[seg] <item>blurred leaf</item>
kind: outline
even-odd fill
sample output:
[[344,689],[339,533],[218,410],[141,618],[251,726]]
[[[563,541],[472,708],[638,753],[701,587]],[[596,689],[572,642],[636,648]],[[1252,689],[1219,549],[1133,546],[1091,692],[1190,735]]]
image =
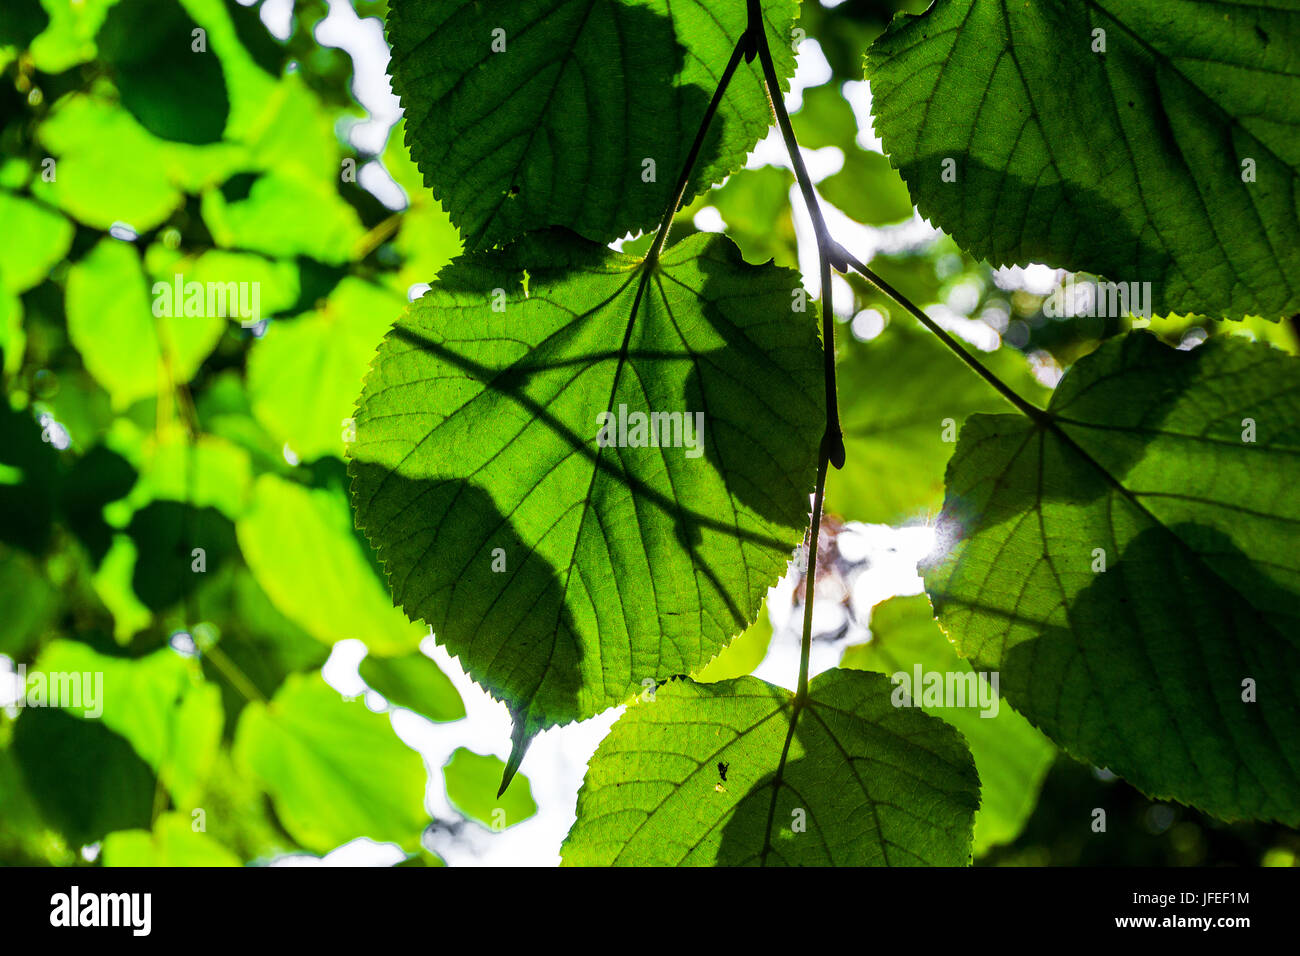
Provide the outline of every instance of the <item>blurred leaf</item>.
[[0,287],[12,293],[21,293],[45,280],[53,266],[65,257],[72,243],[74,228],[71,222],[47,206],[0,189],[0,222],[5,226],[0,232]]
[[25,708],[15,725],[12,746],[31,796],[50,825],[65,835],[68,843],[76,848],[95,842],[111,831],[150,827],[156,780],[148,767],[135,753],[128,742],[98,721],[81,719],[57,708]]
[[96,39],[100,57],[110,66],[124,104],[148,131],[161,138],[197,144],[221,140],[229,112],[229,99],[223,74],[215,53],[207,47],[204,33],[203,48],[195,51],[193,33],[199,28],[179,3],[158,4],[155,0],[119,0],[107,13]]
[[182,316],[156,318],[139,255],[132,245],[106,237],[69,271],[67,287],[68,336],[81,354],[88,370],[110,394],[115,410],[122,410],[137,400],[157,394],[162,383],[188,382],[216,345],[226,324],[226,319]]
[[331,180],[306,179],[296,173],[269,172],[256,178],[247,197],[238,201],[228,201],[220,190],[207,190],[202,197],[202,215],[218,246],[251,250],[278,257],[307,256],[329,264],[344,264],[355,258],[353,252],[364,232],[356,211],[342,199]]
[[135,545],[137,554],[131,579],[134,592],[147,607],[155,611],[165,610],[195,592],[202,584],[206,574],[216,572],[236,554],[235,530],[230,520],[212,507],[198,507],[178,501],[156,500],[143,507],[132,516],[128,532]]
[[[221,732],[222,716],[217,687],[204,682],[197,665],[166,648],[136,659],[106,656],[81,643],[62,639],[53,642],[42,651],[33,670],[52,675],[94,675],[96,686],[102,678],[102,693],[96,705],[102,712],[102,724],[125,739],[167,787],[177,807],[187,811],[195,805],[203,782],[214,760]],[[84,684],[81,709],[68,709],[76,717],[96,718],[94,710],[86,711]]]
[[845,149],[845,163],[843,169],[818,184],[817,189],[824,198],[855,221],[869,225],[881,226],[909,219],[912,215],[913,207],[906,186],[885,155],[855,147]]
[[1227,819],[1254,818],[1300,823],[1300,648],[1300,499],[1293,488],[1300,449],[1300,360],[1232,337],[1211,340],[1193,351],[1172,350],[1145,332],[1112,339],[1069,371],[1057,387],[1043,423],[1016,416],[976,416],[967,421],[948,470],[946,499],[938,530],[946,552],[925,570],[925,582],[943,627],[977,670],[997,670],[1006,699],[1070,754],[1117,773],[1154,798],[1173,798]]
[[0,608],[5,609],[0,615],[0,653],[20,661],[35,644],[51,620],[57,607],[57,593],[35,561],[20,552],[0,546]]
[[502,782],[505,763],[495,756],[479,754],[462,747],[456,749],[442,769],[449,800],[461,812],[498,832],[515,825],[534,815],[538,808],[531,794],[531,786],[526,776],[518,773],[504,794],[498,796],[497,792]]
[[379,693],[392,705],[409,709],[434,721],[454,721],[466,717],[463,701],[451,681],[431,659],[418,652],[399,657],[387,658],[368,655],[360,664],[360,675],[369,687]]
[[354,414],[355,399],[367,370],[386,331],[400,315],[406,299],[355,277],[346,277],[318,310],[297,318],[273,323],[252,349],[248,364],[248,391],[254,414],[272,436],[288,445],[303,462],[326,456],[342,457],[345,447],[344,435]]
[[741,170],[731,175],[723,185],[702,197],[717,208],[727,226],[726,235],[738,244],[747,262],[759,265],[773,259],[777,265],[794,268],[798,266],[796,239],[790,209],[789,193],[795,179],[788,170],[770,166]]
[[391,655],[414,651],[427,630],[406,620],[401,611],[394,608],[380,579],[373,572],[352,527],[352,517],[343,494],[309,488],[266,474],[255,483],[252,506],[237,523],[238,539],[248,565],[275,606],[291,620],[328,645],[349,638],[362,639],[376,654]]
[[[944,467],[952,453],[959,425],[971,413],[1009,411],[1009,403],[933,336],[908,316],[892,322],[875,338],[863,343],[849,334],[840,334],[837,373],[841,419],[845,438],[846,462],[843,469],[828,472],[826,498],[829,508],[848,519],[872,523],[893,523],[937,510],[942,503]],[[981,361],[988,362],[989,354],[974,352]]]
[[418,847],[421,833],[430,821],[423,802],[427,776],[421,756],[401,742],[392,730],[388,717],[370,712],[362,702],[346,702],[317,675],[294,674],[288,678],[269,704],[249,703],[240,721],[235,744],[236,759],[257,775],[270,794],[278,816],[290,834],[306,848],[321,854],[361,836],[380,842],[393,842],[410,851]]
[[658,688],[654,701],[632,703],[593,755],[578,799],[577,820],[561,850],[565,865],[965,865],[970,859],[972,818],[979,803],[979,780],[962,736],[945,723],[918,710],[892,706],[888,681],[878,675],[832,669],[814,678],[790,739],[793,695],[751,677],[715,684],[674,681]]
[[189,814],[169,813],[160,816],[154,824],[153,830],[126,830],[108,834],[103,841],[103,865],[107,867],[233,867],[242,865],[240,859],[204,832],[194,832]]
[[[974,821],[974,854],[977,858],[992,846],[1015,839],[1037,803],[1039,788],[1058,752],[1027,720],[1002,702],[986,717],[976,697],[965,707],[925,705],[926,712],[947,722],[963,734],[972,753],[981,784],[981,804]],[[926,595],[894,598],[876,606],[871,613],[871,642],[846,648],[840,667],[875,671],[891,676],[902,672],[907,675],[914,705],[921,706],[923,685],[915,682],[915,666],[920,665],[923,675],[974,674],[970,664],[958,656],[934,620]]]

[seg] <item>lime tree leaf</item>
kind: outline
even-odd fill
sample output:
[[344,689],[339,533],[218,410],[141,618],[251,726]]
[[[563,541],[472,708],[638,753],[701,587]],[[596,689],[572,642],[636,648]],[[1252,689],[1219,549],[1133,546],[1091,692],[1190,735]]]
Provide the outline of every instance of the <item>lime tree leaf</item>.
[[460,812],[499,832],[536,814],[537,806],[532,796],[529,782],[524,775],[518,775],[508,791],[498,796],[498,790],[506,764],[496,756],[482,755],[462,747],[456,749],[442,770],[449,800]]
[[76,706],[64,707],[75,716],[102,720],[104,725],[125,739],[158,776],[179,807],[193,807],[205,777],[217,753],[223,720],[218,687],[203,681],[198,665],[165,648],[137,660],[102,655],[83,643],[60,639],[45,647],[32,671],[43,675],[51,690],[72,680],[80,685],[81,697]]
[[1116,282],[1149,282],[1153,312],[1196,313],[1234,318],[1253,313],[1271,319],[1300,310],[1300,226],[1295,198],[1300,162],[1300,64],[1290,39],[1300,34],[1300,8],[1293,4],[1212,4],[1173,0],[1044,0],[1028,4],[994,0],[938,0],[924,16],[899,16],[871,48],[868,65],[877,130],[919,209],[969,251],[996,264],[1040,262],[1100,274]]
[[432,660],[418,652],[396,658],[366,657],[359,666],[360,675],[369,687],[380,694],[392,705],[407,708],[434,721],[455,721],[467,716],[463,701],[450,680]]
[[322,854],[358,837],[395,843],[407,850],[416,849],[429,818],[423,804],[427,775],[422,758],[395,735],[386,716],[369,711],[361,701],[347,702],[318,675],[290,674],[270,703],[251,703],[245,708],[236,733],[234,750],[236,761],[256,775],[271,797],[277,814],[289,834],[305,848]]
[[[981,785],[981,805],[974,824],[974,854],[977,858],[990,847],[1016,839],[1034,809],[1042,782],[1056,755],[1056,748],[1023,717],[997,698],[997,689],[976,675],[968,662],[961,660],[934,621],[928,599],[923,595],[894,598],[874,607],[870,617],[871,642],[846,648],[841,667],[882,672],[917,705],[958,729],[966,739],[975,762]],[[951,705],[955,702],[924,698],[929,674],[939,674],[947,685],[951,673],[963,681],[981,680],[982,685],[960,684],[964,707]],[[906,683],[893,675],[906,674]],[[922,674],[918,683],[916,669],[919,665]]]
[[1146,333],[1112,339],[1065,374],[1041,424],[1010,416],[973,416],[965,425],[949,468],[939,537],[950,550],[925,570],[925,582],[944,629],[978,671],[999,671],[1001,692],[1022,714],[1073,755],[1121,775],[1152,797],[1175,799],[1223,818],[1300,820],[1300,572],[1300,498],[1294,491],[1300,455],[1300,361],[1267,346],[1218,337],[1190,352],[1168,348]]
[[235,525],[239,546],[250,568],[276,609],[326,645],[345,639],[360,639],[378,654],[399,654],[415,650],[427,631],[406,620],[392,605],[363,548],[363,543],[354,534],[347,502],[341,493],[322,489],[311,489],[272,475],[262,475],[253,486],[252,504]]
[[561,850],[565,865],[965,865],[970,860],[972,819],[979,803],[979,780],[966,743],[951,726],[914,708],[893,706],[889,681],[876,674],[831,669],[811,681],[807,703],[797,711],[791,694],[751,677],[714,684],[675,681],[657,688],[654,699],[630,705],[594,754],[578,798],[577,819]]
[[103,841],[103,865],[109,867],[233,867],[242,865],[239,858],[206,833],[194,831],[189,814],[165,813],[158,818],[152,830],[126,830],[108,834]]
[[228,321],[219,317],[155,317],[149,289],[139,255],[132,245],[109,238],[101,240],[86,257],[74,264],[68,274],[66,301],[68,333],[89,371],[110,395],[115,410],[122,410],[137,400],[155,395],[163,383],[189,381],[216,345]]
[[21,293],[45,280],[51,268],[65,257],[71,245],[74,229],[73,224],[59,213],[40,203],[0,189],[0,222],[5,226],[0,238],[0,288],[11,293]]
[[307,179],[293,172],[259,175],[251,184],[247,196],[229,201],[220,189],[205,191],[201,204],[203,218],[218,246],[253,250],[278,257],[306,256],[328,264],[341,265],[354,259],[354,251],[364,233],[358,213],[338,194],[333,181],[325,179]]
[[[826,498],[829,508],[838,514],[863,522],[892,523],[937,510],[942,503],[944,466],[952,454],[960,422],[971,413],[1010,410],[1011,406],[937,339],[908,317],[891,322],[877,337],[863,343],[850,335],[841,336],[837,374],[841,418],[846,448],[845,467],[828,472]],[[1033,380],[1019,356],[980,354],[979,358],[1023,387],[1020,394],[1032,395]]]
[[[460,0],[394,0],[387,23],[393,83],[406,111],[406,142],[436,198],[441,199],[472,252],[540,227],[564,226],[601,243],[650,227],[662,216],[720,76],[747,24],[746,4],[740,0],[707,3],[702,0],[550,0],[528,5],[489,5]],[[771,111],[758,63],[741,64],[729,88],[686,193],[688,200],[742,165],[748,152],[771,126]],[[792,0],[763,3],[765,25],[781,81],[793,74],[791,29],[798,5]]]
[[248,362],[248,391],[254,415],[275,439],[287,444],[303,462],[327,456],[342,457],[353,411],[353,402],[377,346],[402,311],[407,299],[392,291],[348,275],[341,280],[321,307],[300,317],[272,323],[265,334],[252,348]]
[[[745,265],[734,245],[718,235],[694,235],[649,265],[557,230],[528,238],[504,250],[462,258],[444,270],[433,290],[414,303],[380,348],[359,403],[350,467],[358,524],[378,549],[396,599],[413,619],[423,619],[477,681],[515,709],[517,747],[538,728],[589,716],[640,692],[644,683],[695,670],[711,659],[754,619],[768,587],[782,574],[807,519],[816,450],[822,427],[820,351],[813,312],[791,311],[804,300],[795,272]],[[656,421],[660,447],[649,447],[649,428],[635,433],[633,413],[686,414]],[[620,413],[628,427],[622,440],[615,434]]]

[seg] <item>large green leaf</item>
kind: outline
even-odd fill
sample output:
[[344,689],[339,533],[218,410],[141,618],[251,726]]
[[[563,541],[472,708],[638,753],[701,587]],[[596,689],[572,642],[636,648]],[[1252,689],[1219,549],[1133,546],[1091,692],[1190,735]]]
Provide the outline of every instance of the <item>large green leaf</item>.
[[[565,226],[602,243],[651,226],[663,214],[717,82],[748,20],[744,0],[545,0],[524,4],[484,4],[463,0],[393,0],[387,28],[393,51],[392,79],[405,109],[408,146],[436,197],[441,199],[473,251],[539,227]],[[757,61],[737,70],[694,172],[687,199],[744,164],[745,156],[771,125],[771,112]],[[791,31],[797,5],[793,0],[762,4],[777,72],[783,79],[793,73]],[[647,161],[653,161],[653,180],[648,182]]]
[[1191,352],[1170,349],[1146,333],[1111,340],[1065,374],[1041,424],[1013,416],[973,416],[964,427],[949,470],[940,538],[951,550],[924,573],[944,629],[979,671],[1000,671],[1001,691],[1020,712],[1071,753],[1122,775],[1151,796],[1178,800],[1222,817],[1300,821],[1300,498],[1294,488],[1300,457],[1300,361],[1270,347],[1217,337]]
[[[1055,747],[1021,716],[1000,700],[995,702],[997,690],[985,680],[983,690],[958,702],[947,700],[936,705],[923,696],[931,674],[940,674],[947,685],[951,673],[964,680],[973,672],[969,663],[960,659],[935,622],[926,596],[896,597],[871,609],[871,642],[846,648],[841,667],[878,671],[890,677],[904,673],[908,681],[895,680],[895,687],[903,686],[915,704],[957,728],[965,738],[973,755],[981,783],[981,805],[974,824],[974,853],[977,857],[991,847],[1016,838],[1036,806],[1039,788],[1056,755]],[[921,666],[922,680],[918,686],[915,668]]]
[[397,844],[408,850],[418,847],[420,834],[430,821],[423,805],[427,774],[421,757],[395,735],[386,716],[372,713],[360,701],[346,702],[317,675],[290,674],[271,702],[248,704],[241,718],[234,745],[236,759],[255,774],[272,797],[278,816],[287,830],[303,847],[323,853],[358,837]]
[[[1300,193],[1296,192],[1300,159],[1300,59],[1294,39],[1300,32],[1300,6],[1293,2],[1193,2],[1189,0],[940,0],[923,17],[898,17],[872,47],[868,67],[878,131],[920,210],[971,252],[996,264],[1036,261],[1102,274],[1117,282],[1150,282],[1154,311],[1275,317],[1300,310]],[[946,160],[955,161],[955,181],[943,175]]]
[[[803,298],[795,272],[746,265],[728,239],[700,234],[672,248],[653,267],[558,231],[454,262],[384,340],[360,399],[351,468],[358,524],[378,549],[396,599],[413,619],[424,619],[476,680],[516,709],[517,743],[537,728],[588,716],[639,693],[645,682],[692,671],[706,663],[754,619],[767,588],[782,574],[805,523],[821,429],[820,352],[813,311],[791,311]],[[674,447],[600,447],[600,415],[685,412],[693,434],[664,433]]]
[[918,709],[893,706],[889,682],[878,674],[832,670],[811,681],[807,703],[796,714],[792,695],[752,677],[712,685],[679,680],[658,688],[653,699],[631,705],[593,756],[578,800],[577,820],[561,851],[565,865],[965,865],[970,859],[972,819],[979,802],[979,781],[967,745],[952,727]]

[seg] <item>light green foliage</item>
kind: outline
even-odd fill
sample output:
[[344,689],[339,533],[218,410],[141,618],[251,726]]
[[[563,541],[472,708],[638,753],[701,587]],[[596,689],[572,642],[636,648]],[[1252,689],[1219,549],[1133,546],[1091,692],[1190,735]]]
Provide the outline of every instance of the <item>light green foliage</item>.
[[249,565],[278,611],[327,645],[347,638],[364,640],[377,654],[394,654],[414,651],[425,632],[393,607],[381,583],[368,564],[361,542],[353,535],[347,503],[342,494],[324,489],[312,489],[266,474],[254,485],[252,505],[236,525],[240,547]]
[[527,778],[519,774],[505,793],[497,795],[506,764],[495,756],[478,754],[465,748],[458,748],[442,769],[448,796],[453,805],[468,816],[497,831],[516,825],[534,815],[537,809]]
[[289,677],[270,703],[249,703],[241,719],[234,746],[235,759],[261,782],[274,802],[277,814],[292,837],[309,850],[325,852],[358,836],[397,844],[407,850],[418,848],[420,834],[429,821],[424,805],[426,774],[421,757],[392,734],[387,717],[370,712],[361,701],[345,701],[318,677],[296,674]]

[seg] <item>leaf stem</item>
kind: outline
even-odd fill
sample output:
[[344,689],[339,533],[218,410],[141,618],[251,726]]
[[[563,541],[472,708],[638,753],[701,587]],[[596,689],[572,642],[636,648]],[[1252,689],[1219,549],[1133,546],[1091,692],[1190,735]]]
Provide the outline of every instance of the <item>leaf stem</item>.
[[845,462],[845,450],[838,410],[834,337],[834,312],[832,304],[831,265],[843,271],[843,261],[837,254],[840,248],[831,237],[800,150],[784,100],[763,21],[760,0],[748,0],[748,32],[757,39],[757,52],[773,111],[780,129],[813,226],[819,253],[822,293],[825,399],[827,420],[821,448],[835,468],[842,468]]

